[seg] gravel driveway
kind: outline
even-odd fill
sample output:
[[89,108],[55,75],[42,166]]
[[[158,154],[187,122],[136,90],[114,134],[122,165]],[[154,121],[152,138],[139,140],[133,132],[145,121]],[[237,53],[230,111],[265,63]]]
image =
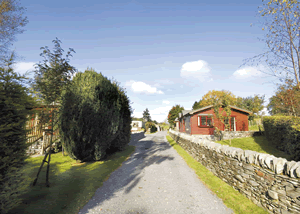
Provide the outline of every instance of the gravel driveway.
[[187,213],[198,214],[204,213],[211,214],[219,214],[233,213],[233,211],[225,206],[221,200],[216,196],[198,179],[196,174],[188,166],[178,153],[169,144],[165,137],[168,132],[164,131],[144,136],[144,133],[134,134],[130,144],[136,146],[136,150],[127,161],[125,161],[121,167],[112,173],[108,180],[103,183],[103,186],[98,189],[93,197],[83,208],[79,213],[106,213],[127,214],[131,213],[148,214],[170,213],[175,214],[183,214]]

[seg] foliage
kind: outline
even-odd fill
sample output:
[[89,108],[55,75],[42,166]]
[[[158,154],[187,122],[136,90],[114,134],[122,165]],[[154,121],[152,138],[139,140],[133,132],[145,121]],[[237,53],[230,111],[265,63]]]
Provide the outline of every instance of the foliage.
[[75,67],[71,66],[69,63],[72,52],[76,52],[70,47],[64,59],[63,54],[64,50],[62,49],[60,43],[62,42],[57,38],[51,42],[55,43],[54,44],[54,49],[53,54],[47,46],[39,48],[44,51],[39,55],[44,58],[43,62],[39,62],[36,66],[35,75],[35,81],[32,85],[33,87],[39,95],[39,98],[47,104],[50,104],[58,101],[61,95],[62,91],[71,81],[72,76],[76,71]]
[[199,102],[195,101],[192,107],[192,110],[201,109],[199,108],[205,107],[201,105],[201,99]]
[[[229,93],[224,92],[217,97],[210,99],[213,101],[212,106],[213,104],[214,113],[217,119],[225,126],[225,130],[230,130],[230,125],[229,120],[230,122],[231,109],[230,105],[232,105],[234,101],[233,96]],[[221,127],[215,127],[216,131],[220,133]],[[223,109],[220,111],[221,107]]]
[[131,116],[132,110],[130,104],[129,98],[128,98],[124,89],[119,86],[116,82],[112,83],[118,88],[119,96],[118,98],[120,115],[120,124],[118,134],[116,138],[112,141],[110,145],[109,152],[114,152],[124,150],[126,146],[130,141],[131,137],[131,121],[132,123]]
[[170,126],[169,128],[169,125],[163,122],[164,123],[159,123],[160,127],[161,127],[162,131],[169,130]]
[[175,105],[175,107],[174,105],[170,111],[169,110],[168,117],[168,121],[171,127],[174,127],[175,123],[175,119],[178,118],[180,111],[181,113],[183,109],[184,111],[184,107],[183,107],[179,105]]
[[191,167],[195,172],[200,180],[213,192],[220,198],[221,198],[226,206],[234,211],[234,213],[244,213],[242,214],[250,213],[248,214],[257,213],[255,214],[262,213],[268,213],[267,211],[257,206],[243,195],[239,192],[234,189],[229,185],[225,182],[216,176],[210,171],[190,155],[179,145],[169,136],[166,137],[170,144],[180,155],[185,160],[189,167]]
[[280,150],[285,152],[288,154],[290,154],[295,161],[299,161],[300,159],[300,118],[298,117],[284,116],[266,116],[263,121],[263,125],[265,130],[265,134],[268,141],[273,142],[274,146]]
[[[13,209],[11,213],[24,213],[63,214],[78,213],[94,195],[97,189],[101,187],[111,174],[114,171],[119,168],[122,164],[135,150],[133,146],[127,146],[125,150],[111,155],[107,160],[88,163],[76,163],[76,161],[67,156],[63,156],[59,153],[51,155],[52,168],[50,171],[51,182],[56,185],[52,185],[50,189],[39,183],[34,187],[29,190],[26,194],[22,195],[23,203],[14,209]],[[27,178],[34,177],[38,169],[43,158],[42,156],[34,158],[28,158],[26,161],[27,163],[24,168],[25,173]],[[41,170],[41,177],[45,177],[46,169]],[[46,204],[51,204],[51,209],[45,208]]]
[[153,133],[157,131],[157,128],[154,122],[147,122],[145,125],[146,130],[147,132],[150,128],[150,133]]
[[147,107],[143,112],[143,117],[144,121],[149,122],[153,121],[151,119],[150,113]]
[[249,120],[253,120],[255,116],[258,116],[260,112],[264,109],[264,105],[263,105],[265,97],[266,96],[253,95],[255,96],[250,96],[245,98],[239,97],[238,96],[236,106],[243,109],[248,110],[252,112],[249,116]]
[[25,8],[21,7],[20,6],[18,1],[16,0],[3,0],[1,1],[0,2],[0,18],[1,16],[0,23],[0,63],[3,64],[3,60],[8,58],[7,57],[9,52],[9,48],[12,44],[13,41],[15,41],[15,35],[23,32],[24,30],[20,29],[23,27],[28,23],[27,18],[28,17],[24,17]]
[[200,101],[200,106],[203,107],[211,105],[214,105],[219,102],[223,102],[222,101],[226,96],[226,99],[229,105],[235,105],[236,103],[236,98],[234,94],[232,94],[232,92],[224,90],[220,91],[215,90],[211,90],[204,95]]
[[77,160],[86,161],[100,160],[104,158],[109,148],[110,150],[123,149],[125,144],[129,144],[130,136],[131,110],[129,105],[129,101],[123,90],[117,84],[112,82],[101,74],[96,72],[92,68],[83,73],[79,72],[73,79],[72,83],[68,87],[62,94],[59,123],[60,127],[60,133],[63,145],[70,157]]
[[26,143],[26,132],[25,128],[28,114],[30,116],[30,110],[34,103],[33,99],[27,94],[28,90],[23,85],[26,78],[16,73],[12,68],[14,61],[14,55],[12,54],[10,59],[6,63],[6,67],[0,67],[0,143],[0,213],[4,213],[20,203],[19,195],[25,192],[28,184],[24,175],[21,169],[25,164],[25,160],[27,157],[26,150],[28,145]]
[[132,121],[143,121],[145,119],[141,118],[132,117]]
[[269,112],[271,115],[280,114],[288,116],[300,116],[300,89],[294,85],[292,80],[286,80],[285,84],[278,85],[277,91],[276,91],[275,95],[270,98],[270,101],[267,107]]
[[273,76],[277,77],[281,80],[288,78],[294,80],[296,85],[300,86],[299,82],[300,70],[299,64],[300,60],[300,46],[299,39],[300,41],[299,30],[300,32],[299,21],[300,16],[299,3],[297,0],[263,0],[263,4],[260,8],[259,13],[264,21],[262,28],[265,32],[265,38],[261,39],[266,43],[268,51],[252,58],[252,64],[257,62],[257,66],[263,62],[267,65],[263,67],[271,69],[267,73]]

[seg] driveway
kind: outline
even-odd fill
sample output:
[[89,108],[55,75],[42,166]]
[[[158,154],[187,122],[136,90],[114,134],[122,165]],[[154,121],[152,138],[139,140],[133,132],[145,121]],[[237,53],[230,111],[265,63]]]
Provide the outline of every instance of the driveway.
[[183,214],[187,213],[198,214],[204,213],[209,214],[219,214],[233,213],[233,211],[225,206],[222,201],[209,190],[198,178],[194,171],[188,167],[188,166],[178,153],[170,146],[166,138],[167,131],[157,132],[157,133],[144,136],[144,133],[133,134],[130,144],[136,146],[136,150],[127,161],[125,161],[121,167],[112,173],[108,180],[103,183],[103,186],[98,189],[93,197],[83,208],[79,213],[105,213],[128,214],[132,213],[147,214],[168,214]]

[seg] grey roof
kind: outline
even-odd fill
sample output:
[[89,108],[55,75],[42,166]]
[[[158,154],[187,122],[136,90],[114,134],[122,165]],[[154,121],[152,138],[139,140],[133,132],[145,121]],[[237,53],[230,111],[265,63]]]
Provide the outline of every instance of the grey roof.
[[[212,105],[208,105],[210,106],[206,106],[195,110],[188,112],[191,114],[193,114],[197,112],[205,110],[209,108],[211,108],[214,106]],[[235,106],[231,106],[231,105],[229,106],[233,109],[235,109],[246,113],[251,114],[252,112]]]
[[192,111],[193,110],[182,110],[183,116],[184,116]]

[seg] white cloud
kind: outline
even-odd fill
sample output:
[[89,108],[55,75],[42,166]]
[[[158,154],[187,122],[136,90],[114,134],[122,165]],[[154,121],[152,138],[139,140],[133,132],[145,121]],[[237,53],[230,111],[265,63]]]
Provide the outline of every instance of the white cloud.
[[149,109],[150,113],[152,119],[157,121],[160,122],[161,122],[166,119],[168,114],[172,107],[173,106],[163,106],[165,107],[160,107],[153,109],[154,110]]
[[163,100],[162,103],[165,104],[170,104],[170,101],[166,100]]
[[15,67],[15,71],[23,75],[24,74],[28,71],[33,71],[35,69],[34,66],[37,63],[33,62],[18,62],[20,63],[15,63],[17,64],[13,67]]
[[208,63],[202,60],[198,60],[198,61],[187,62],[183,64],[181,70],[181,74],[180,72],[181,77],[192,79],[196,79],[202,82],[207,81],[212,81],[211,74],[211,69],[208,65]]
[[257,68],[258,67],[253,67],[247,66],[249,67],[245,67],[237,70],[233,73],[233,76],[237,79],[245,79],[249,78],[254,77],[262,76],[262,72],[260,71],[262,68],[261,66]]
[[133,115],[133,117],[140,118],[144,117],[143,116],[143,112],[138,112],[134,110]]
[[132,91],[136,93],[153,94],[164,94],[161,90],[157,90],[157,88],[149,85],[143,82],[139,81],[137,81],[137,82],[132,80],[128,82],[127,81],[125,85],[130,87]]

